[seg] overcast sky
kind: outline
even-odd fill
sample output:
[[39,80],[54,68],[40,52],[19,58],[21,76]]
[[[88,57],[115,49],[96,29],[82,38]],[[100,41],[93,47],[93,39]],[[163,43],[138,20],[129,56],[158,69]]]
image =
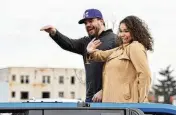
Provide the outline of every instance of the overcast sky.
[[52,25],[56,27],[59,31],[68,36],[74,39],[87,35],[85,30],[84,25],[79,25],[78,22],[82,17],[84,11],[89,8],[96,8],[102,11],[105,21],[110,21],[116,20],[118,26],[119,21],[125,17],[129,15],[135,15],[139,17],[144,20],[148,25],[153,36],[155,41],[154,52],[149,54],[149,59],[150,67],[153,73],[158,72],[162,68],[166,68],[167,65],[171,64],[173,69],[176,68],[176,43],[175,45],[176,37],[176,28],[175,30],[176,22],[176,4],[175,0],[108,0],[44,0],[0,0],[0,66],[2,68],[14,66],[41,67],[55,67],[84,68],[83,64],[82,57],[78,55],[62,50],[56,43],[51,40],[47,33],[39,31],[42,26],[48,25]]

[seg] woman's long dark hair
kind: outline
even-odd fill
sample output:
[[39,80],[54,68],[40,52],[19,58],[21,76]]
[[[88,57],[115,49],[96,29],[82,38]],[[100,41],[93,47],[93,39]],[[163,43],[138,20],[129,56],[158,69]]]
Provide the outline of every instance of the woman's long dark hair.
[[[133,41],[137,41],[143,45],[147,50],[153,51],[153,39],[148,29],[147,24],[145,24],[142,20],[135,16],[129,16],[125,18],[120,22],[120,24],[123,23],[126,25],[128,30],[129,30],[132,37]],[[120,28],[120,25],[119,26]]]

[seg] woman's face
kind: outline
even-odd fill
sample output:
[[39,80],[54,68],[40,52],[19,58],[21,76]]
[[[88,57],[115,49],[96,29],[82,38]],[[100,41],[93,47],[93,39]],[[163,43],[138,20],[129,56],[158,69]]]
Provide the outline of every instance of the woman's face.
[[124,44],[129,43],[132,39],[130,32],[127,27],[125,23],[121,23],[119,28],[119,32],[118,36],[122,39],[123,43]]

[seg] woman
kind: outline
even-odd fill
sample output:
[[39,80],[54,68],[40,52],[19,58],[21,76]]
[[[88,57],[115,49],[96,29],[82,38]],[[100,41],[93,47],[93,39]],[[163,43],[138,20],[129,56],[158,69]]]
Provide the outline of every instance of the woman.
[[96,49],[101,43],[101,42],[102,41],[93,39],[88,45],[87,48],[87,52],[89,53],[88,58],[90,60],[101,61],[105,62],[103,74],[102,102],[122,102],[126,103],[135,102],[133,103],[139,102],[139,103],[148,101],[147,98],[151,81],[151,75],[148,62],[147,59],[147,50],[153,51],[153,39],[150,34],[147,27],[144,22],[137,17],[135,16],[128,16],[120,22],[118,36],[122,42],[120,46],[120,47],[105,51],[101,51]]

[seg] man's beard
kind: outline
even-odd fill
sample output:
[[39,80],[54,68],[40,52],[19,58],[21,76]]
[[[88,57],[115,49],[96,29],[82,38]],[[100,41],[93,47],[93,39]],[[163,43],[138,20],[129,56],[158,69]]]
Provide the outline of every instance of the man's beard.
[[92,38],[97,38],[98,36],[99,29],[97,28],[95,28],[95,33],[91,35],[92,34],[88,34],[89,38],[94,39]]

